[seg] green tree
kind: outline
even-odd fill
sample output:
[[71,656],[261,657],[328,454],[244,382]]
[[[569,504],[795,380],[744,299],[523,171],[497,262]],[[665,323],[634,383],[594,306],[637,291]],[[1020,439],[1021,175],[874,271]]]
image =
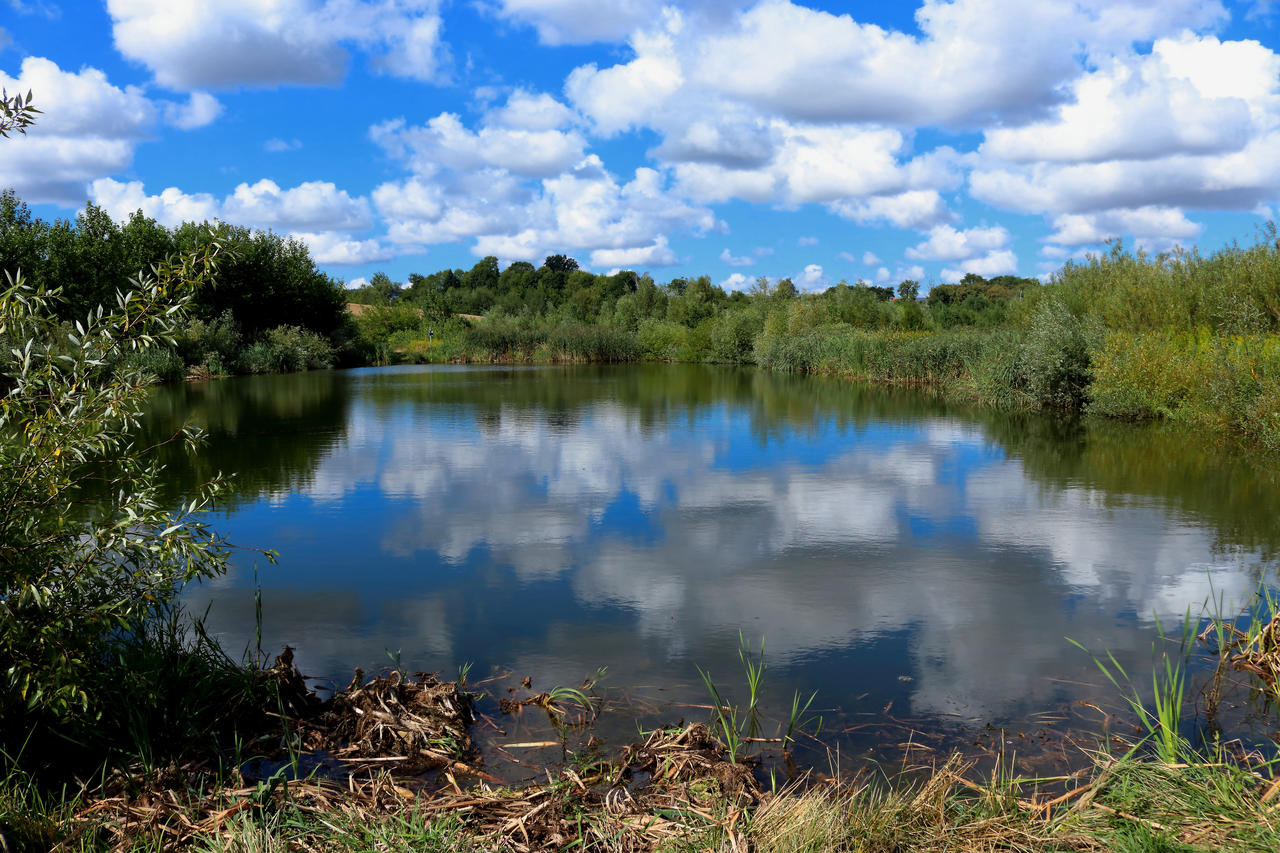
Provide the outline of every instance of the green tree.
[[[193,313],[208,321],[230,311],[247,339],[255,339],[268,330],[282,326],[295,326],[329,337],[339,336],[348,322],[346,308],[347,295],[342,287],[317,268],[304,243],[269,232],[252,231],[231,225],[223,232],[226,245],[235,252],[219,270],[217,287],[200,287],[192,306]],[[199,251],[209,242],[208,229],[185,222],[175,234],[175,243],[182,251]]]
[[577,261],[571,257],[561,254],[555,254],[546,257],[544,261],[544,267],[553,272],[562,273],[568,273],[579,269],[579,265]]
[[919,283],[913,280],[905,280],[897,286],[897,293],[900,300],[906,302],[915,302],[918,297],[919,291]]
[[[176,259],[162,263],[122,292],[104,311],[94,310],[69,329],[59,320],[59,290],[26,283],[20,273],[5,271],[7,286],[0,294],[0,333],[9,354],[0,366],[0,469],[7,473],[0,481],[0,719],[51,719],[65,726],[97,716],[95,694],[113,643],[141,631],[144,623],[171,604],[183,582],[224,570],[226,547],[201,517],[221,488],[218,478],[198,490],[176,511],[159,501],[158,468],[134,437],[152,379],[129,366],[131,355],[170,345],[188,315],[196,292],[211,280],[221,253],[221,243],[213,238]],[[179,438],[193,446],[199,433],[186,427]]]
[[45,283],[44,259],[48,256],[48,224],[32,215],[28,205],[16,196],[13,190],[7,189],[0,193],[0,260],[5,268],[13,271],[22,270],[31,284],[40,285]]
[[498,259],[494,256],[486,256],[479,261],[462,276],[462,285],[470,289],[487,288],[495,291],[499,289],[500,276]]
[[371,279],[368,286],[373,293],[375,300],[373,304],[388,305],[395,303],[401,295],[403,289],[403,285],[390,279],[386,273],[379,271]]

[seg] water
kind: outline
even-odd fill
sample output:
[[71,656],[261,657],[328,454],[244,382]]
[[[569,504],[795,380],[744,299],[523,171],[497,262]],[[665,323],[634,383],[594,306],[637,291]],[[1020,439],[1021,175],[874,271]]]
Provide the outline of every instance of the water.
[[1280,472],[1173,430],[951,408],[926,395],[738,369],[682,366],[556,368],[411,367],[235,379],[159,389],[149,424],[158,436],[186,417],[209,430],[209,444],[194,461],[173,447],[166,451],[166,482],[175,498],[217,469],[235,475],[237,492],[216,523],[235,543],[278,550],[276,566],[252,550],[236,552],[230,573],[189,591],[187,598],[234,655],[255,645],[254,577],[264,598],[263,648],[295,646],[302,671],[344,686],[356,665],[368,670],[393,665],[454,675],[463,661],[498,694],[530,675],[535,690],[578,683],[606,666],[609,705],[599,731],[621,743],[641,724],[707,718],[701,666],[738,702],[744,697],[738,635],[766,648],[765,704],[774,718],[785,716],[793,691],[818,691],[826,743],[854,753],[914,739],[940,750],[1021,741],[1055,744],[1074,727],[1097,728],[1120,703],[1117,691],[1068,637],[1120,661],[1142,690],[1148,690],[1158,622],[1173,633],[1212,593],[1244,605],[1276,569]]

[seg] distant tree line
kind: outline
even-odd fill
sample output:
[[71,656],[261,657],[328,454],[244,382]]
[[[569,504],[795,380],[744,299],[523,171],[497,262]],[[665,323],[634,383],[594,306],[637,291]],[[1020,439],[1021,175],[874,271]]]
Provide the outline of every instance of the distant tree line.
[[[177,350],[154,350],[147,352],[148,367],[167,379],[193,369],[196,373],[273,372],[360,362],[366,358],[358,332],[345,308],[347,298],[342,286],[317,268],[304,243],[274,233],[226,225],[219,234],[226,252],[216,280],[201,287],[194,295],[187,324],[180,331]],[[22,272],[29,284],[62,289],[56,308],[60,319],[71,324],[101,307],[114,308],[117,291],[168,257],[198,248],[212,238],[204,223],[187,222],[170,230],[138,211],[119,224],[101,208],[90,203],[72,220],[46,221],[36,217],[12,190],[0,193],[0,268]]]
[[399,334],[398,344],[404,344],[421,321],[439,325],[459,316],[484,316],[489,323],[515,325],[523,328],[580,326],[599,327],[668,341],[672,346],[648,351],[648,357],[667,357],[678,360],[749,361],[755,337],[764,330],[768,317],[785,313],[792,302],[804,304],[802,312],[813,324],[836,323],[858,328],[915,331],[963,326],[992,327],[1006,322],[1007,305],[1040,282],[1006,275],[989,280],[970,273],[957,285],[935,285],[921,303],[919,282],[907,279],[895,287],[843,281],[818,293],[801,293],[791,279],[758,278],[747,291],[728,292],[705,276],[675,278],[660,284],[649,275],[626,270],[606,275],[585,272],[572,257],[557,253],[546,258],[540,267],[518,261],[501,270],[497,257],[484,257],[468,270],[446,269],[427,274],[411,273],[406,282],[397,282],[379,271],[366,286],[350,291],[349,300],[378,309],[362,313],[362,324],[372,339]]

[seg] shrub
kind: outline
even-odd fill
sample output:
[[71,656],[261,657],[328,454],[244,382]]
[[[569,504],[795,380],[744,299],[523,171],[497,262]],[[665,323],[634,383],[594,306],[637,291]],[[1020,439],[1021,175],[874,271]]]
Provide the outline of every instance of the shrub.
[[[185,318],[195,287],[210,278],[220,246],[214,241],[179,258],[156,266],[152,275],[121,295],[112,311],[92,313],[67,337],[57,322],[58,292],[11,279],[0,297],[0,336],[23,343],[20,356],[0,367],[7,392],[0,404],[0,470],[25,472],[25,476],[0,478],[0,716],[7,734],[20,736],[23,720],[55,725],[69,737],[101,714],[101,664],[122,639],[142,633],[147,621],[174,601],[181,583],[223,570],[226,550],[200,517],[220,488],[218,479],[200,489],[176,512],[160,506],[157,473],[133,438],[152,378],[136,367],[137,361],[165,351]],[[180,436],[191,445],[199,435],[188,427]],[[86,493],[93,495],[92,512],[84,512]]]
[[294,326],[279,326],[266,332],[264,336],[242,352],[239,358],[240,372],[254,374],[280,372],[296,372],[315,369],[325,369],[333,366],[334,350],[325,338],[314,332]]
[[1052,407],[1080,407],[1087,401],[1093,352],[1100,347],[1103,337],[1102,327],[1096,318],[1074,314],[1059,300],[1051,298],[1041,302],[1031,318],[1022,349],[1022,370],[1027,395],[1034,405]]
[[422,311],[414,307],[402,305],[392,306],[367,306],[354,320],[360,334],[373,343],[382,342],[401,332],[418,330],[424,322]]
[[1207,342],[1190,335],[1167,332],[1135,332],[1113,331],[1107,334],[1093,361],[1088,410],[1094,414],[1125,419],[1142,419],[1171,416],[1208,381],[1202,358],[1197,357],[1198,350]]
[[754,346],[755,338],[763,329],[763,318],[756,312],[749,309],[722,313],[711,322],[709,338],[710,358],[715,361],[734,363],[750,362],[754,360]]
[[623,330],[597,326],[575,326],[559,326],[547,334],[546,345],[553,356],[572,361],[619,362],[635,361],[638,357],[640,350],[635,336]]
[[661,361],[679,361],[688,338],[689,329],[682,325],[667,321],[647,318],[640,320],[638,328],[638,343],[643,357],[650,360]]
[[214,365],[220,366],[235,362],[241,347],[241,336],[239,327],[229,310],[210,321],[195,319],[189,322],[178,339],[178,348],[186,365],[203,365],[216,375],[219,371],[212,369]]
[[526,360],[532,357],[534,350],[546,343],[547,335],[545,329],[527,328],[510,321],[491,321],[468,329],[464,336],[464,345],[468,354],[473,357],[482,356],[491,361],[514,360]]

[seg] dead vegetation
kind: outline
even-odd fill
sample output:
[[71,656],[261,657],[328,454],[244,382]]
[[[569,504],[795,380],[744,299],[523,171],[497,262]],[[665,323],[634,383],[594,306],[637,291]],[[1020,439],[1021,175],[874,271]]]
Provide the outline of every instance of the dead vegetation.
[[[141,778],[120,773],[71,812],[58,850],[130,851],[191,849],[236,851],[481,850],[539,853],[569,849],[645,853],[709,850],[768,853],[845,850],[867,853],[1150,850],[1280,850],[1280,782],[1270,778],[1270,767],[1208,762],[1169,765],[1145,757],[1094,755],[1092,769],[1050,779],[1019,779],[1004,770],[983,781],[959,756],[889,777],[867,768],[853,778],[831,779],[815,773],[778,790],[762,785],[749,760],[736,763],[704,723],[655,730],[606,760],[590,748],[555,765],[538,765],[543,778],[509,787],[481,769],[468,729],[477,717],[460,685],[423,674],[382,673],[367,680],[359,670],[348,687],[324,703],[308,690],[288,649],[265,674],[279,686],[282,751],[290,758],[268,777],[248,783],[237,767],[229,774],[210,767],[169,768]],[[566,711],[552,700],[573,691],[553,691],[504,705],[510,715],[537,706],[562,727]],[[1234,652],[1247,664],[1249,647]],[[303,761],[318,754],[325,764]]]
[[309,751],[327,751],[342,761],[359,764],[396,762],[398,773],[413,775],[452,767],[472,749],[468,728],[473,721],[470,699],[454,682],[440,682],[431,674],[419,673],[410,681],[397,672],[377,676],[361,685],[362,674],[358,671],[350,687],[336,695],[319,714],[299,722],[303,748]]
[[1224,650],[1227,654],[1225,659],[1236,671],[1249,673],[1255,676],[1262,682],[1273,697],[1280,698],[1280,612],[1268,622],[1254,626],[1248,631],[1242,631],[1233,626],[1224,626],[1232,634]]
[[729,849],[746,851],[750,812],[761,803],[761,790],[747,766],[727,762],[723,748],[702,724],[653,732],[643,741],[628,747],[617,761],[562,768],[545,782],[514,789],[484,783],[464,789],[457,776],[474,771],[460,762],[440,759],[435,784],[401,774],[406,763],[377,761],[400,756],[368,754],[378,748],[439,755],[431,745],[460,715],[430,717],[431,711],[458,707],[444,686],[429,678],[407,683],[392,677],[379,677],[343,693],[320,718],[338,720],[330,731],[351,740],[337,752],[361,755],[342,781],[331,778],[288,779],[284,773],[255,785],[220,789],[199,796],[165,778],[132,795],[121,792],[95,800],[75,813],[71,844],[91,834],[107,840],[106,849],[123,852],[141,847],[175,850],[244,832],[247,825],[265,826],[286,812],[295,826],[311,826],[289,845],[293,850],[325,848],[336,815],[367,824],[411,815],[454,820],[480,848],[521,852],[560,850],[574,842],[593,848],[620,851],[648,851],[693,838],[714,839]]

